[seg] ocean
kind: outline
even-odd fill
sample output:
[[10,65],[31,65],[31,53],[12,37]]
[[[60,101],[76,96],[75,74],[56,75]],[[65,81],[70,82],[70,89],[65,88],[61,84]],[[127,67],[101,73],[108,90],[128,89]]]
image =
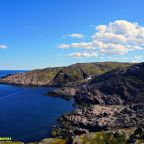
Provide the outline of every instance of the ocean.
[[[72,100],[68,101],[61,98],[46,96],[45,93],[52,90],[54,88],[48,87],[22,87],[14,86],[10,85],[0,84],[0,137],[11,137],[13,141],[17,141],[30,142],[39,141],[45,138],[52,137],[50,136],[51,126],[52,126],[58,123],[58,119],[61,115],[71,111],[74,109],[73,105],[74,101]],[[2,77],[8,74],[12,74],[20,72],[24,72],[22,71],[6,71],[2,70],[1,72],[0,70],[0,77]]]

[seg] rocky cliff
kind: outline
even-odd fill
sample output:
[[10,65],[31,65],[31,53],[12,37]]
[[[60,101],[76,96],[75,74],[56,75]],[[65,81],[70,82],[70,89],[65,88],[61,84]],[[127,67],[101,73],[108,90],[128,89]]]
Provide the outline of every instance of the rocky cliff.
[[128,128],[137,127],[141,126],[144,127],[144,63],[139,63],[141,64],[136,64],[130,67],[124,68],[119,68],[98,76],[94,77],[89,83],[82,86],[81,90],[76,93],[75,97],[75,101],[80,107],[74,111],[69,114],[65,115],[60,118],[60,125],[62,133],[66,133],[66,135],[71,135],[87,133],[87,132],[94,131],[109,130],[123,128]]
[[71,65],[67,67],[63,67],[49,68],[39,70],[35,70],[28,72],[11,75],[5,77],[0,79],[0,83],[5,83],[19,85],[33,86],[38,85],[40,86],[45,85],[63,85],[68,84],[72,85],[72,83],[82,83],[86,81],[92,77],[96,75],[102,74],[116,68],[125,67],[132,65],[129,63],[120,63],[110,62],[106,63],[102,62],[104,63],[84,63]]
[[140,63],[127,68],[119,68],[108,72],[102,75],[96,76],[96,77],[92,79],[90,83],[86,85],[84,85],[79,93],[77,93],[76,100],[78,103],[99,104],[122,104],[137,103],[144,102],[144,63]]
[[62,68],[58,67],[59,68],[52,68],[40,69],[27,72],[14,74],[13,75],[9,75],[4,77],[0,79],[0,83],[12,84],[17,85],[33,86],[37,86],[50,85],[52,81],[55,76]]

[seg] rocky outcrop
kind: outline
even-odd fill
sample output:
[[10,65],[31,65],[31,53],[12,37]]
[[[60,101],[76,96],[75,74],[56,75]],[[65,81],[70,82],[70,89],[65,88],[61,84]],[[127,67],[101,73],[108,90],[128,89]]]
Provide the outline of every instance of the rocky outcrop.
[[116,104],[120,104],[137,103],[144,102],[144,63],[140,63],[142,64],[137,64],[128,68],[114,70],[104,74],[96,77],[88,84],[83,86],[81,90],[77,94],[75,98],[77,102],[77,103],[92,104]]
[[[111,131],[107,131],[97,132],[89,133],[78,136],[76,136],[72,137],[69,141],[69,144],[87,144],[85,143],[92,144],[90,143],[95,144],[143,144],[144,140],[144,131],[142,127],[138,127],[140,128],[132,129],[119,129]],[[137,132],[137,129],[142,130]]]
[[124,128],[129,128],[141,126],[143,127],[144,121],[144,63],[140,63],[142,64],[137,64],[128,68],[124,68],[111,71],[102,75],[96,76],[91,82],[87,84],[82,86],[81,90],[76,93],[75,99],[76,103],[80,105],[81,107],[73,112],[69,114],[65,115],[60,119],[61,129],[68,135],[74,135],[82,132],[91,131],[96,131],[113,129]]
[[[69,135],[82,134],[79,132],[83,130],[83,132],[89,131],[94,131],[109,130],[121,128],[129,128],[141,126],[144,126],[144,108],[143,104],[140,104],[136,105],[113,105],[105,106],[97,105],[93,105],[86,108],[79,109],[75,111],[70,114],[64,115],[60,120],[61,126]],[[77,132],[75,131],[77,128]],[[71,130],[70,128],[71,126]]]
[[53,79],[57,73],[58,73],[60,69],[61,70],[60,66],[59,68],[50,68],[39,70],[35,70],[27,72],[14,74],[15,75],[9,75],[0,79],[0,83],[3,83],[17,85],[32,86],[47,86],[52,84]]
[[74,95],[75,97],[75,95],[78,90],[78,88],[74,87],[59,87],[61,88],[57,88],[45,94],[49,96],[61,97],[65,99],[71,99]]
[[74,85],[78,83],[84,83],[88,81],[89,81],[90,78],[96,75],[99,75],[109,71],[116,68],[122,67],[126,67],[132,65],[129,63],[117,63],[111,62],[109,63],[87,63],[77,64],[71,65],[67,67],[63,67],[49,68],[39,70],[35,70],[28,72],[11,75],[9,75],[0,79],[0,83],[4,83],[17,85],[34,86],[40,86],[47,85],[45,86],[56,85],[54,86]]

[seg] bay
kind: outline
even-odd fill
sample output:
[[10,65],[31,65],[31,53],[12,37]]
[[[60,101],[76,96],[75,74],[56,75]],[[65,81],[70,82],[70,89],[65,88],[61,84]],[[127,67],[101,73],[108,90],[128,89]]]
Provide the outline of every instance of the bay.
[[[35,141],[39,141],[45,138],[52,137],[50,136],[51,126],[58,123],[58,119],[61,115],[71,111],[74,109],[73,104],[73,100],[68,101],[61,98],[46,96],[45,93],[52,90],[54,88],[48,87],[21,87],[8,85],[0,84],[0,137],[10,137],[15,141],[31,142]],[[21,72],[23,71],[0,71],[0,76],[5,76],[5,75],[13,73]]]

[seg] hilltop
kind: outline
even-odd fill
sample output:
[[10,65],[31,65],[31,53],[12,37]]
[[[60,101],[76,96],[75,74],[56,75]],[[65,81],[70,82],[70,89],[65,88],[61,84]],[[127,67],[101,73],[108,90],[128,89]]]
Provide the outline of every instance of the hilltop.
[[91,79],[93,76],[103,74],[116,68],[127,67],[133,65],[129,63],[125,63],[107,62],[97,62],[95,63],[79,63],[75,64],[65,67],[60,67],[50,68],[40,69],[22,73],[15,74],[13,75],[9,75],[0,79],[0,83],[4,83],[17,85],[32,86],[47,86],[56,85],[54,86],[60,85],[64,85],[68,84],[72,85],[74,83],[82,83],[86,81],[87,79]]

